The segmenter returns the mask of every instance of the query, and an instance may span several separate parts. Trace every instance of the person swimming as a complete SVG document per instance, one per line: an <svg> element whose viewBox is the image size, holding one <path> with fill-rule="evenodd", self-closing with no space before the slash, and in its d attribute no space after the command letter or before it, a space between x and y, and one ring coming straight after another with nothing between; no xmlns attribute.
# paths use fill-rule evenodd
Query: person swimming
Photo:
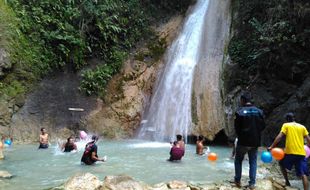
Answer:
<svg viewBox="0 0 310 190"><path fill-rule="evenodd" d="M77 151L77 147L75 143L74 139L72 136L68 138L66 143L63 144L61 150L64 152L70 152L74 150Z"/></svg>

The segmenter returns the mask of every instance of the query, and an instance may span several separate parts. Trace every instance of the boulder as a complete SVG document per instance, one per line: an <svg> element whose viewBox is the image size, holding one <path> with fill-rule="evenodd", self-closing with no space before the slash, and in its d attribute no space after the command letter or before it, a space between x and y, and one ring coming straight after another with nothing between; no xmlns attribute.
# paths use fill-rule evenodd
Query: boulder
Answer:
<svg viewBox="0 0 310 190"><path fill-rule="evenodd" d="M197 185L192 184L188 184L188 188L189 186L191 190L202 190L200 189L202 188Z"/></svg>
<svg viewBox="0 0 310 190"><path fill-rule="evenodd" d="M186 190L190 190L190 189L187 184L187 183L183 181L174 180L169 182L168 183L168 187L171 189L179 189Z"/></svg>
<svg viewBox="0 0 310 190"><path fill-rule="evenodd" d="M263 190L273 190L273 183L269 180L258 180L256 184L256 189Z"/></svg>
<svg viewBox="0 0 310 190"><path fill-rule="evenodd" d="M104 184L102 188L99 190L148 190L151 188L146 185L142 183L135 180L129 176L125 175L120 175L118 176L106 176L104 180Z"/></svg>
<svg viewBox="0 0 310 190"><path fill-rule="evenodd" d="M233 187L229 184L204 184L206 185L202 185L198 186L202 188L199 190L240 190L240 188L234 187Z"/></svg>
<svg viewBox="0 0 310 190"><path fill-rule="evenodd" d="M12 115L12 110L9 108L13 106L6 100L2 99L0 99L0 126L8 126L10 122Z"/></svg>
<svg viewBox="0 0 310 190"><path fill-rule="evenodd" d="M67 190L99 190L102 185L102 183L95 175L88 173L81 173L83 174L78 174L70 178L64 185L64 189Z"/></svg>
<svg viewBox="0 0 310 190"><path fill-rule="evenodd" d="M155 184L154 186L149 189L150 190L168 190L169 189L167 185L168 184L162 183L158 183L160 184Z"/></svg>
<svg viewBox="0 0 310 190"><path fill-rule="evenodd" d="M13 177L14 176L7 171L1 170L0 173L0 179L3 178L8 179Z"/></svg>
<svg viewBox="0 0 310 190"><path fill-rule="evenodd" d="M4 76L5 74L5 72L3 71L10 69L12 66L12 64L9 59L9 54L5 49L1 48L0 49L0 77Z"/></svg>

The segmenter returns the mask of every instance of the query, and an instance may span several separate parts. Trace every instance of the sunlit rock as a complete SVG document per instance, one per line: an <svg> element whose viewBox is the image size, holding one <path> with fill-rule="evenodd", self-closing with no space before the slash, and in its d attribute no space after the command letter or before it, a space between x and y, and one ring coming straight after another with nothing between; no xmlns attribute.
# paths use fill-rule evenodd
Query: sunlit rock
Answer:
<svg viewBox="0 0 310 190"><path fill-rule="evenodd" d="M273 190L273 185L271 181L269 180L258 180L256 184L256 189L263 190Z"/></svg>
<svg viewBox="0 0 310 190"><path fill-rule="evenodd" d="M200 58L195 69L193 91L191 101L192 101L192 105L191 109L192 113L193 133L197 135L203 135L210 140L213 140L216 134L224 128L224 110L222 104L222 83L221 78L224 48L228 41L230 25L230 1L210 1L209 10L205 18L205 30L203 33L203 38L204 42L200 50Z"/></svg>
<svg viewBox="0 0 310 190"><path fill-rule="evenodd" d="M3 178L8 179L13 177L14 176L7 171L5 171L1 170L0 173L0 179Z"/></svg>
<svg viewBox="0 0 310 190"><path fill-rule="evenodd" d="M107 90L110 93L107 93L104 99L104 104L100 105L86 117L85 123L90 131L100 131L105 136L109 138L124 138L134 136L134 133L140 124L144 110L149 101L152 94L156 78L161 70L163 65L162 59L160 59L151 64L143 61L136 60L130 57L124 64L123 71L120 75L114 76L108 85ZM183 20L183 16L177 16L159 27L156 31L158 34L160 39L165 39L169 45L178 32L180 25ZM142 52L147 51L145 48L140 48Z"/></svg>
<svg viewBox="0 0 310 190"><path fill-rule="evenodd" d="M179 189L186 190L190 190L190 189L187 184L186 182L182 181L175 180L173 181L168 182L168 187L171 189Z"/></svg>
<svg viewBox="0 0 310 190"><path fill-rule="evenodd" d="M64 189L67 190L97 190L102 186L102 182L94 175L89 173L84 173L82 174L78 174L70 178L64 185Z"/></svg>
<svg viewBox="0 0 310 190"><path fill-rule="evenodd" d="M129 176L124 175L120 175L118 176L106 176L104 180L104 186L99 190L119 190L123 189L130 190L148 190L149 188L148 186L142 183L135 180Z"/></svg>
<svg viewBox="0 0 310 190"><path fill-rule="evenodd" d="M160 184L156 184L149 189L150 190L168 190L169 189L167 185L168 184L162 183L158 183Z"/></svg>

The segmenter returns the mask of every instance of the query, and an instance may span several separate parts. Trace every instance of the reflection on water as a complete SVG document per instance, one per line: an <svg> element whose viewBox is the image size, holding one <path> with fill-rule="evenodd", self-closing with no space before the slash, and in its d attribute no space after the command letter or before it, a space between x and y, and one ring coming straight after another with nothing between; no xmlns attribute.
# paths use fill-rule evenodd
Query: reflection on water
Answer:
<svg viewBox="0 0 310 190"><path fill-rule="evenodd" d="M180 163L173 163L165 161L169 157L170 143L149 142L134 140L128 140L126 141L102 141L98 143L98 155L101 156L107 155L108 161L103 163L99 163L93 166L84 166L80 164L80 159L86 142L79 143L78 146L80 151L75 153L61 153L57 146L53 145L47 150L38 150L36 145L17 145L5 150L6 160L0 162L0 170L6 170L16 176L9 180L0 180L0 189L12 190L23 189L35 190L36 189L43 189L59 185L67 180L67 178L79 172L89 172L95 174L101 180L107 175L127 174L138 180L153 184L177 179L197 183L204 183L220 181L227 179L232 179L234 171L233 161L227 158L230 156L231 150L226 147L210 147L211 151L217 153L218 157L217 162L213 163L207 160L206 156L197 156L195 153L195 145L187 145L185 156ZM246 168L248 163L245 163Z"/></svg>

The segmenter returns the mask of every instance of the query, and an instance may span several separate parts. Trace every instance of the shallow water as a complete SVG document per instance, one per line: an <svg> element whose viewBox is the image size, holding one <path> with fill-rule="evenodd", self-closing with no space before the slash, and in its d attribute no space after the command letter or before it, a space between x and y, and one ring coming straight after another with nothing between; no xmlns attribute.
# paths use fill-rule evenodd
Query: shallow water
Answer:
<svg viewBox="0 0 310 190"><path fill-rule="evenodd" d="M38 150L36 145L17 145L5 150L6 159L0 162L0 170L7 170L16 177L10 179L0 180L0 189L10 190L25 189L34 190L57 186L66 181L71 176L79 172L89 172L99 177L101 181L105 176L110 175L127 174L138 180L151 184L155 184L161 182L165 182L176 179L196 183L204 183L220 181L232 179L234 170L233 161L229 159L231 149L227 147L210 147L211 151L217 153L219 159L215 162L211 162L207 160L206 156L197 156L195 153L195 145L186 145L186 151L185 156L180 163L172 163L165 160L169 157L170 143L151 142L136 140L127 140L125 141L104 141L98 142L98 154L100 157L107 155L108 158L107 162L97 164L93 166L85 166L80 164L80 159L83 152L83 148L86 142L78 144L80 151L76 153L61 153L56 145L52 145L48 150ZM246 173L248 165L245 161L244 166L245 168Z"/></svg>

